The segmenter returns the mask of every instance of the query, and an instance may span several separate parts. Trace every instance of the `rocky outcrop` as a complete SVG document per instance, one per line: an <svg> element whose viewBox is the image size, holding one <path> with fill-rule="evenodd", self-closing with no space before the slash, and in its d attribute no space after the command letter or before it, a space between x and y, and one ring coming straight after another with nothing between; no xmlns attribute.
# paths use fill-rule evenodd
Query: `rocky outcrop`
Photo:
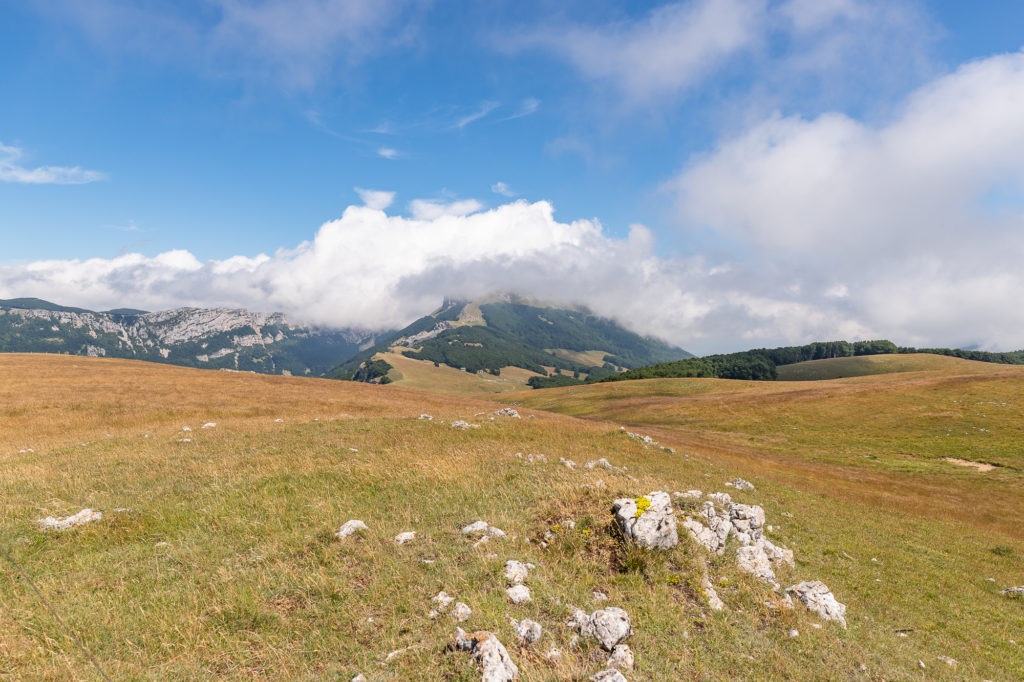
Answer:
<svg viewBox="0 0 1024 682"><path fill-rule="evenodd" d="M88 523L96 522L102 519L102 512L86 508L75 514L60 518L50 516L39 520L38 522L44 529L67 530Z"/></svg>
<svg viewBox="0 0 1024 682"><path fill-rule="evenodd" d="M676 522L669 495L665 492L657 491L638 498L621 498L614 501L613 510L617 522L625 536L640 546L650 549L668 550L678 544L678 537Z"/></svg>
<svg viewBox="0 0 1024 682"><path fill-rule="evenodd" d="M518 677L518 669L509 656L507 651L495 635L487 631L479 631L468 635L462 628L457 628L453 639L452 648L459 651L465 651L469 653L472 661L481 666L482 672L482 682L511 682Z"/></svg>

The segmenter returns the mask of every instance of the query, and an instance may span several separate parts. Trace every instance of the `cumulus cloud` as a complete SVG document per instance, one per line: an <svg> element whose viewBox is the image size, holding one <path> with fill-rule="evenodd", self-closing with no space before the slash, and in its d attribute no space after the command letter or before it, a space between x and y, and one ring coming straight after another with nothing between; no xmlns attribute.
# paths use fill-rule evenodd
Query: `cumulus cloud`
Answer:
<svg viewBox="0 0 1024 682"><path fill-rule="evenodd" d="M446 203L435 200L416 199L410 202L409 208L414 220L431 221L447 216L462 217L483 209L482 203L474 199L460 200Z"/></svg>
<svg viewBox="0 0 1024 682"><path fill-rule="evenodd" d="M56 166L27 167L21 164L24 153L21 148L0 143L0 182L7 182L33 184L85 184L98 181L106 180L108 175L102 172L83 169L77 166L72 167Z"/></svg>
<svg viewBox="0 0 1024 682"><path fill-rule="evenodd" d="M1024 51L970 63L910 94L892 120L873 126L836 112L809 119L776 115L721 143L712 153L690 165L666 186L677 195L681 224L713 230L746 247L751 258L788 271L804 302L814 300L820 290L835 313L903 343L981 346L1006 349L1024 347L1024 310L1014 300L1024 288L1024 230L1024 130L1019 122L1024 106Z"/></svg>

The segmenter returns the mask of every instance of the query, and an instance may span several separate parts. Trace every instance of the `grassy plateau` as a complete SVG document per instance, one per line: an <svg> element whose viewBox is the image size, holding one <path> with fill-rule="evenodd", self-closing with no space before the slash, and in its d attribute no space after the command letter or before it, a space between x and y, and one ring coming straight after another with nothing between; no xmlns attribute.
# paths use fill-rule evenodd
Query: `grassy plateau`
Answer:
<svg viewBox="0 0 1024 682"><path fill-rule="evenodd" d="M938 368L827 381L762 383L701 379L635 381L474 397L336 381L205 371L127 361L39 355L0 355L0 542L113 680L349 680L360 672L370 680L480 680L480 672L463 653L445 650L457 624L446 614L430 619L431 598L443 589L474 611L462 628L492 630L506 646L523 680L585 680L605 667L607 656L593 638L578 641L564 624L571 608L623 607L633 622L634 680L741 679L943 680L1024 678L1024 601L999 595L999 589L1024 583L1024 368L955 361ZM764 506L773 542L794 549L797 566L777 571L782 585L821 579L847 607L848 630L803 611L779 609L772 588L736 568L734 545L711 557L680 528L680 544L667 552L649 553L624 544L610 522L614 498L693 489L730 492L736 501ZM0 557L0 680L101 679L13 565ZM536 564L527 579L533 602L514 606L506 597L503 570L507 558ZM74 514L85 507L102 511L102 520L65 531L41 530L38 518ZM542 641L520 647L508 619L532 618L544 626ZM508 533L477 547L459 529L480 518ZM700 589L706 571L727 608L711 612ZM349 518L365 521L370 530L341 540L333 535ZM631 439L622 427L650 435L675 453ZM626 471L587 469L583 463L603 457ZM723 485L740 475L757 488L743 493ZM501 404L515 404L523 418L493 417ZM944 458L997 465L985 473ZM416 530L416 540L397 546L394 535ZM544 657L553 645L564 654L559 663ZM532 463L514 453L546 455ZM452 428L458 418L480 428ZM595 604L594 590L610 598Z"/></svg>

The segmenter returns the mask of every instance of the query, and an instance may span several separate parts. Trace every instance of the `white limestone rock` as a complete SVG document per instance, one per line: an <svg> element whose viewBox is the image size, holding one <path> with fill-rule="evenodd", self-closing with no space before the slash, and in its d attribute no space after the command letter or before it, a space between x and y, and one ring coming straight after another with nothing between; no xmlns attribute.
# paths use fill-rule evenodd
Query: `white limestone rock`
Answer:
<svg viewBox="0 0 1024 682"><path fill-rule="evenodd" d="M489 525L486 521L478 520L462 528L462 534L467 535L477 533L486 533Z"/></svg>
<svg viewBox="0 0 1024 682"><path fill-rule="evenodd" d="M418 417L419 420L423 420L432 421L433 419L432 415L424 413Z"/></svg>
<svg viewBox="0 0 1024 682"><path fill-rule="evenodd" d="M597 673L589 678L593 682L628 682L627 677L626 679L618 669L610 668Z"/></svg>
<svg viewBox="0 0 1024 682"><path fill-rule="evenodd" d="M472 661L480 665L482 670L482 682L511 682L518 677L518 668L511 660L507 651L495 635L487 631L480 631L470 634L465 633L461 628L456 628L453 645L455 649L468 652Z"/></svg>
<svg viewBox="0 0 1024 682"><path fill-rule="evenodd" d="M547 653L544 657L550 662L556 664L562 662L563 656L561 652L556 648L552 647Z"/></svg>
<svg viewBox="0 0 1024 682"><path fill-rule="evenodd" d="M770 561L762 545L748 545L737 548L737 564L740 570L754 575L760 579L774 586L777 585L776 577Z"/></svg>
<svg viewBox="0 0 1024 682"><path fill-rule="evenodd" d="M694 489L683 492L677 492L673 493L673 497L680 499L700 499L703 495L701 490Z"/></svg>
<svg viewBox="0 0 1024 682"><path fill-rule="evenodd" d="M564 465L568 469L572 470L576 468L576 464L574 461L567 459L563 457L560 457L560 463Z"/></svg>
<svg viewBox="0 0 1024 682"><path fill-rule="evenodd" d="M786 593L796 597L809 610L816 613L825 621L835 620L846 629L846 622L845 618L846 606L836 600L833 594L823 582L819 581L802 582L786 589Z"/></svg>
<svg viewBox="0 0 1024 682"><path fill-rule="evenodd" d="M452 617L458 622L465 622L472 614L472 610L468 605L462 602L456 602L451 614Z"/></svg>
<svg viewBox="0 0 1024 682"><path fill-rule="evenodd" d="M532 601L531 593L528 587L522 584L518 584L508 588L506 591L509 598L514 604L526 603Z"/></svg>
<svg viewBox="0 0 1024 682"><path fill-rule="evenodd" d="M593 628L594 635L606 650L612 651L616 645L620 644L632 634L631 623L627 613L623 609L615 607L608 607L594 612L590 618Z"/></svg>
<svg viewBox="0 0 1024 682"><path fill-rule="evenodd" d="M999 594L1005 595L1012 598L1024 598L1024 586L1014 586L1001 590Z"/></svg>
<svg viewBox="0 0 1024 682"><path fill-rule="evenodd" d="M358 532L368 530L368 526L360 520L353 519L346 522L340 527L339 531L335 534L339 539L343 539L352 535Z"/></svg>
<svg viewBox="0 0 1024 682"><path fill-rule="evenodd" d="M515 633L522 645L530 645L540 640L542 636L542 626L537 622L527 619L520 621L512 620L512 622Z"/></svg>
<svg viewBox="0 0 1024 682"><path fill-rule="evenodd" d="M505 565L505 577L511 584L515 585L523 583L527 577L529 572L529 565L516 560L508 560Z"/></svg>
<svg viewBox="0 0 1024 682"><path fill-rule="evenodd" d="M612 650L611 655L607 661L606 665L610 668L614 668L627 671L632 671L634 666L634 655L628 645L624 644L618 644Z"/></svg>
<svg viewBox="0 0 1024 682"><path fill-rule="evenodd" d="M709 500L714 503L724 507L728 506L732 502L731 497L728 493L716 492L708 495Z"/></svg>
<svg viewBox="0 0 1024 682"><path fill-rule="evenodd" d="M643 548L668 550L678 544L678 536L675 519L669 494L656 490L641 498L621 498L614 501L613 508L617 522L625 535ZM650 504L645 509L639 505L645 501Z"/></svg>
<svg viewBox="0 0 1024 682"><path fill-rule="evenodd" d="M585 637L594 636L594 627L591 615L577 608L572 608L572 613L566 622L566 626L576 631L580 635Z"/></svg>
<svg viewBox="0 0 1024 682"><path fill-rule="evenodd" d="M513 418L520 418L518 411L512 408L506 407L492 413L496 416L503 416Z"/></svg>
<svg viewBox="0 0 1024 682"><path fill-rule="evenodd" d="M88 523L96 522L102 520L102 512L86 508L73 515L59 518L52 516L37 520L43 529L66 530Z"/></svg>
<svg viewBox="0 0 1024 682"><path fill-rule="evenodd" d="M752 491L756 489L752 484L745 480L741 478L737 478L732 481L725 483L726 486L734 487L735 489L743 491L746 490Z"/></svg>
<svg viewBox="0 0 1024 682"><path fill-rule="evenodd" d="M481 427L477 424L472 424L467 422L463 420L455 420L450 425L451 427L460 429L465 430L473 428L475 429Z"/></svg>
<svg viewBox="0 0 1024 682"><path fill-rule="evenodd" d="M709 578L706 574L702 579L702 588L710 608L715 611L720 611L724 610L725 606L713 586Z"/></svg>
<svg viewBox="0 0 1024 682"><path fill-rule="evenodd" d="M399 534L394 538L395 542L400 545L404 545L414 540L416 536L416 531L407 531Z"/></svg>

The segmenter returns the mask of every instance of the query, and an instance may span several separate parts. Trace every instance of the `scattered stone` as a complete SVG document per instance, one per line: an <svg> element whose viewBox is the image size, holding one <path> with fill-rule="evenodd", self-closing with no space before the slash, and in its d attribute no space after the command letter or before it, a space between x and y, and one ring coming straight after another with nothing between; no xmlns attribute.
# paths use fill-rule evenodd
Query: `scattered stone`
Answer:
<svg viewBox="0 0 1024 682"><path fill-rule="evenodd" d="M613 668L609 668L594 675L589 679L593 682L628 682L619 670Z"/></svg>
<svg viewBox="0 0 1024 682"><path fill-rule="evenodd" d="M214 422L206 422L208 423L204 423L201 427L203 429L214 428L218 425Z"/></svg>
<svg viewBox="0 0 1024 682"><path fill-rule="evenodd" d="M518 458L525 459L528 463L532 464L537 463L547 463L547 457L543 454L539 454L529 453L524 456L520 451L514 454Z"/></svg>
<svg viewBox="0 0 1024 682"><path fill-rule="evenodd" d="M673 493L673 497L681 499L700 499L703 495L702 491L694 489L695 490L689 490L685 492L677 492Z"/></svg>
<svg viewBox="0 0 1024 682"><path fill-rule="evenodd" d="M427 420L429 421L433 420L433 416L425 413L420 415L418 418L420 420Z"/></svg>
<svg viewBox="0 0 1024 682"><path fill-rule="evenodd" d="M410 646L390 652L385 658L381 665L385 666L391 662L394 658L414 647Z"/></svg>
<svg viewBox="0 0 1024 682"><path fill-rule="evenodd" d="M472 611L468 605L462 602L457 602L451 614L454 619L458 622L464 622L472 615Z"/></svg>
<svg viewBox="0 0 1024 682"><path fill-rule="evenodd" d="M589 469L593 469L597 467L603 468L609 470L617 470L606 458L599 458L601 459L594 460L587 462L585 466Z"/></svg>
<svg viewBox="0 0 1024 682"><path fill-rule="evenodd" d="M566 625L570 628L576 631L583 636L594 636L594 628L591 616L577 608L573 608L570 618L566 621Z"/></svg>
<svg viewBox="0 0 1024 682"><path fill-rule="evenodd" d="M628 645L624 644L618 644L613 648L610 656L606 664L610 668L614 668L627 671L632 671L634 666L634 655Z"/></svg>
<svg viewBox="0 0 1024 682"><path fill-rule="evenodd" d="M624 534L643 548L668 550L678 544L678 536L675 519L669 495L665 492L657 491L636 499L622 498L615 500L613 507L617 521Z"/></svg>
<svg viewBox="0 0 1024 682"><path fill-rule="evenodd" d="M786 592L793 595L802 602L807 609L816 613L825 621L835 620L846 629L846 622L845 618L846 606L836 600L832 593L823 582L818 581L800 583L787 588Z"/></svg>
<svg viewBox="0 0 1024 682"><path fill-rule="evenodd" d="M367 678L362 674L358 674L358 675L352 678L351 682L367 682Z"/></svg>
<svg viewBox="0 0 1024 682"><path fill-rule="evenodd" d="M441 610L446 609L450 603L455 599L446 593L446 591L442 590L432 599L432 603L437 604Z"/></svg>
<svg viewBox="0 0 1024 682"><path fill-rule="evenodd" d="M461 628L456 628L453 644L454 649L469 652L472 660L482 667L482 682L511 682L518 677L518 668L511 660L506 649L500 642L495 635L487 631L480 631L470 634L465 633Z"/></svg>
<svg viewBox="0 0 1024 682"><path fill-rule="evenodd" d="M936 658L941 662L946 664L950 667L955 667L959 664L957 660L944 655L940 655Z"/></svg>
<svg viewBox="0 0 1024 682"><path fill-rule="evenodd" d="M513 585L521 584L527 578L529 570L529 565L516 560L508 560L505 565L505 577Z"/></svg>
<svg viewBox="0 0 1024 682"><path fill-rule="evenodd" d="M102 514L101 512L86 508L75 514L63 518L49 517L37 520L44 529L67 530L87 523L96 522L102 519Z"/></svg>
<svg viewBox="0 0 1024 682"><path fill-rule="evenodd" d="M737 478L732 481L724 483L725 485L742 491L747 490L753 491L756 488L751 483L741 478Z"/></svg>
<svg viewBox="0 0 1024 682"><path fill-rule="evenodd" d="M924 661L919 659L918 664L920 669L925 669L926 667L925 663L923 662Z"/></svg>
<svg viewBox="0 0 1024 682"><path fill-rule="evenodd" d="M562 662L563 656L560 651L556 648L552 647L545 656L548 661L556 664Z"/></svg>
<svg viewBox="0 0 1024 682"><path fill-rule="evenodd" d="M749 573L770 584L777 586L776 576L772 568L771 563L762 545L748 545L737 548L737 565L740 570Z"/></svg>
<svg viewBox="0 0 1024 682"><path fill-rule="evenodd" d="M621 643L632 634L631 622L626 612L620 608L614 607L609 607L594 612L590 617L593 628L594 635L606 650L612 651L616 645Z"/></svg>
<svg viewBox="0 0 1024 682"><path fill-rule="evenodd" d="M527 619L521 621L517 621L513 619L512 622L515 633L522 645L530 645L540 640L542 636L542 628L540 624L534 621Z"/></svg>
<svg viewBox="0 0 1024 682"><path fill-rule="evenodd" d="M409 531L407 532L403 532L394 537L396 543L400 545L406 544L414 540L416 536L416 531Z"/></svg>
<svg viewBox="0 0 1024 682"><path fill-rule="evenodd" d="M192 439L190 438L182 438L177 441L183 443L188 443L192 442Z"/></svg>
<svg viewBox="0 0 1024 682"><path fill-rule="evenodd" d="M716 504L726 507L732 503L731 496L727 493L717 492L708 495L709 500Z"/></svg>
<svg viewBox="0 0 1024 682"><path fill-rule="evenodd" d="M606 601L609 599L608 595L602 592L596 590L592 592L594 603Z"/></svg>
<svg viewBox="0 0 1024 682"><path fill-rule="evenodd" d="M526 585L518 584L508 588L507 593L509 598L513 603L518 604L524 603L532 601L532 599L529 588Z"/></svg>
<svg viewBox="0 0 1024 682"><path fill-rule="evenodd" d="M563 457L560 457L560 463L570 470L575 469L577 465L574 461L567 459Z"/></svg>
<svg viewBox="0 0 1024 682"><path fill-rule="evenodd" d="M455 420L450 425L451 427L460 429L464 430L472 428L480 428L479 424L472 424L467 422L463 420Z"/></svg>
<svg viewBox="0 0 1024 682"><path fill-rule="evenodd" d="M184 432L190 432L191 430L192 429L188 426L184 426L180 429Z"/></svg>
<svg viewBox="0 0 1024 682"><path fill-rule="evenodd" d="M285 420L281 418L277 418L273 421L276 423L283 423L284 421Z"/></svg>
<svg viewBox="0 0 1024 682"><path fill-rule="evenodd" d="M1024 586L1016 586L1007 588L1000 591L1000 594L1008 596L1012 598L1024 598Z"/></svg>
<svg viewBox="0 0 1024 682"><path fill-rule="evenodd" d="M479 520L462 528L462 534L486 533L489 524L485 521Z"/></svg>
<svg viewBox="0 0 1024 682"><path fill-rule="evenodd" d="M724 610L725 606L713 586L708 576L706 574L702 580L702 587L704 594L707 599L709 607L715 611L720 611Z"/></svg>
<svg viewBox="0 0 1024 682"><path fill-rule="evenodd" d="M512 408L506 407L492 413L496 416L504 416L514 418L520 418L518 411Z"/></svg>
<svg viewBox="0 0 1024 682"><path fill-rule="evenodd" d="M647 445L652 445L656 446L660 444L649 436L631 432L627 432L627 436L631 438L639 441Z"/></svg>
<svg viewBox="0 0 1024 682"><path fill-rule="evenodd" d="M343 539L360 531L368 530L368 526L360 520L354 519L346 522L342 525L336 535L339 539Z"/></svg>
<svg viewBox="0 0 1024 682"><path fill-rule="evenodd" d="M795 629L790 629L788 632L788 636L791 638L797 638L799 635L799 631Z"/></svg>

